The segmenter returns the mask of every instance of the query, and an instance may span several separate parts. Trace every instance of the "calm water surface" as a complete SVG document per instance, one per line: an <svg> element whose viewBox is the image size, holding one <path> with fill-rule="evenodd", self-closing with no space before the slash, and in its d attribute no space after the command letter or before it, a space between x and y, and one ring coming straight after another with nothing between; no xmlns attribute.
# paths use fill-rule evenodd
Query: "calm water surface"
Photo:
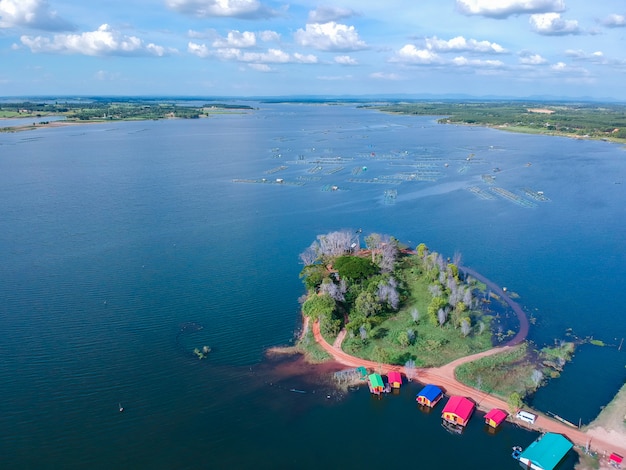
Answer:
<svg viewBox="0 0 626 470"><path fill-rule="evenodd" d="M569 327L576 336L600 338L613 348L581 347L563 375L533 396L533 405L575 421L589 422L625 381L624 354L615 347L626 333L619 298L625 273L626 152L609 143L510 134L481 128L436 125L433 118L393 116L346 106L262 105L254 113L188 121L126 122L0 135L0 322L1 332L0 451L4 468L315 468L378 467L393 459L424 468L486 468L516 468L509 448L530 443L537 436L507 425L496 436L485 432L479 418L472 420L463 437L448 435L439 424L439 413L423 414L414 405L418 384L410 384L398 395L374 401L363 388L343 395L330 389L304 368L297 374L279 374L277 364L263 363L263 351L270 346L290 343L300 324L297 299L303 292L298 255L318 234L348 228L392 234L413 246L422 241L441 253L462 252L464 263L521 295L520 303L537 319L529 338L540 346L565 338ZM535 205L529 208L497 195L489 187L498 186ZM213 347L209 360L198 361L191 352L204 344ZM543 192L550 202L533 201L522 189ZM234 179L262 180L286 183L235 183ZM386 190L397 190L397 198L384 197ZM492 186L481 175L496 176ZM291 393L291 387L306 390L307 394ZM467 189L478 188L486 200Z"/></svg>

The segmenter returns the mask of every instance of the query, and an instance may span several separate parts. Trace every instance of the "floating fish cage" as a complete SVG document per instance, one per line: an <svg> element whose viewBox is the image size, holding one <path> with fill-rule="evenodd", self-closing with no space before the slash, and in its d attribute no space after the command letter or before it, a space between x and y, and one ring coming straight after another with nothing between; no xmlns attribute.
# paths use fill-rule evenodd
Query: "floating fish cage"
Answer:
<svg viewBox="0 0 626 470"><path fill-rule="evenodd" d="M288 168L287 166L283 165L276 167L269 170L265 171L266 174L273 174L284 170Z"/></svg>
<svg viewBox="0 0 626 470"><path fill-rule="evenodd" d="M489 192L483 190L476 186L466 188L473 193L478 197L485 200L492 200L496 198Z"/></svg>
<svg viewBox="0 0 626 470"><path fill-rule="evenodd" d="M384 198L383 200L385 204L395 204L395 203L397 199L397 190L391 189L389 190L385 190L384 193Z"/></svg>
<svg viewBox="0 0 626 470"><path fill-rule="evenodd" d="M491 191L501 197L517 204L523 207L535 207L536 205L535 203L524 198L509 191L499 187L490 187Z"/></svg>
<svg viewBox="0 0 626 470"><path fill-rule="evenodd" d="M551 200L550 199L544 195L543 191L535 191L530 188L522 188L522 191L529 197L537 201L543 202L547 202Z"/></svg>

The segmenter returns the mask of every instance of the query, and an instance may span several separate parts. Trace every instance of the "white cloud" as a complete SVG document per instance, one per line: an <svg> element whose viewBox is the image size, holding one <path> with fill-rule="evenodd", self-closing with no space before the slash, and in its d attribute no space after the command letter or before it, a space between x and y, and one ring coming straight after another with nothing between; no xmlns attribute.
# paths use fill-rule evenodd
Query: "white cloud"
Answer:
<svg viewBox="0 0 626 470"><path fill-rule="evenodd" d="M100 81L112 81L117 80L121 77L119 73L113 73L107 72L103 70L100 70L94 74L94 79Z"/></svg>
<svg viewBox="0 0 626 470"><path fill-rule="evenodd" d="M343 55L339 56L335 56L334 58L334 62L343 65L357 65L358 61L348 55Z"/></svg>
<svg viewBox="0 0 626 470"><path fill-rule="evenodd" d="M609 14L602 22L602 24L608 27L626 27L626 16L618 14Z"/></svg>
<svg viewBox="0 0 626 470"><path fill-rule="evenodd" d="M524 65L542 65L547 63L547 59L546 59L539 54L528 51L523 51L519 53L519 62Z"/></svg>
<svg viewBox="0 0 626 470"><path fill-rule="evenodd" d="M46 53L81 54L91 56L123 55L130 56L150 55L163 56L177 51L151 43L146 44L138 37L124 35L118 31L111 29L109 25L103 24L95 31L78 34L55 34L52 39L41 36L21 36L21 42L28 47L35 53Z"/></svg>
<svg viewBox="0 0 626 470"><path fill-rule="evenodd" d="M462 51L488 53L502 53L506 52L504 48L498 44L487 41L478 41L474 39L465 39L462 35L446 41L435 36L430 38L425 38L426 48L440 52L460 52Z"/></svg>
<svg viewBox="0 0 626 470"><path fill-rule="evenodd" d="M440 63L442 62L438 55L430 49L418 49L414 44L407 44L400 49L390 61L392 62L396 62L412 64L425 65Z"/></svg>
<svg viewBox="0 0 626 470"><path fill-rule="evenodd" d="M529 21L533 29L538 33L544 35L556 35L579 34L582 32L581 31L577 20L568 20L562 19L560 13L546 13L544 14L535 14L530 16Z"/></svg>
<svg viewBox="0 0 626 470"><path fill-rule="evenodd" d="M254 70L267 73L268 72L272 72L273 70L270 66L266 64L252 63L247 65L249 66L248 67Z"/></svg>
<svg viewBox="0 0 626 470"><path fill-rule="evenodd" d="M564 0L455 0L458 10L467 15L478 15L495 18L505 18L509 16L516 15L534 13L559 12L565 10L565 4Z"/></svg>
<svg viewBox="0 0 626 470"><path fill-rule="evenodd" d="M258 0L166 0L166 5L170 8L176 11L184 14L201 18L216 17L232 17L252 19L266 18L275 16L275 13L262 5Z"/></svg>
<svg viewBox="0 0 626 470"><path fill-rule="evenodd" d="M318 63L318 59L315 55L309 54L306 55L298 53L294 53L293 56L294 61L300 63L309 64L313 64Z"/></svg>
<svg viewBox="0 0 626 470"><path fill-rule="evenodd" d="M358 33L354 27L332 22L327 23L315 23L306 25L306 30L298 29L294 35L296 41L299 45L325 51L354 51L368 48L366 43L360 39Z"/></svg>
<svg viewBox="0 0 626 470"><path fill-rule="evenodd" d="M71 23L60 17L56 11L51 10L47 0L0 0L0 28L23 27L51 31L65 31L74 30L75 28Z"/></svg>
<svg viewBox="0 0 626 470"><path fill-rule="evenodd" d="M316 9L309 12L308 19L307 23L325 23L339 20L348 18L353 16L356 14L352 10L345 8L329 6L321 6Z"/></svg>
<svg viewBox="0 0 626 470"><path fill-rule="evenodd" d="M494 60L468 59L462 56L458 56L460 57L455 57L452 61L453 64L458 66L480 68L500 68L504 67L503 61Z"/></svg>
<svg viewBox="0 0 626 470"><path fill-rule="evenodd" d="M244 51L239 48L233 47L227 47L211 49L204 44L200 44L188 42L188 52L201 58L214 57L220 60L259 64L271 64L290 63L313 64L318 63L318 59L315 55L295 53L292 55L279 49L271 48L264 52L258 52Z"/></svg>
<svg viewBox="0 0 626 470"><path fill-rule="evenodd" d="M256 44L256 37L255 33L247 31L241 32L237 30L234 30L229 32L226 38L221 37L215 40L212 45L217 48L230 47L243 48L254 47Z"/></svg>
<svg viewBox="0 0 626 470"><path fill-rule="evenodd" d="M204 44L199 44L191 42L188 43L188 49L187 47L188 52L199 57L204 58L205 58L211 55L211 50Z"/></svg>
<svg viewBox="0 0 626 470"><path fill-rule="evenodd" d="M319 76L315 77L319 80L332 81L337 81L352 80L354 76L350 75L344 75L342 76Z"/></svg>
<svg viewBox="0 0 626 470"><path fill-rule="evenodd" d="M278 42L280 39L280 34L276 32L268 30L264 31L258 32L258 36L261 41L265 42L269 42L273 41Z"/></svg>
<svg viewBox="0 0 626 470"><path fill-rule="evenodd" d="M403 78L397 74L393 73L379 72L375 72L370 74L370 78L382 80L386 80L395 81L400 80Z"/></svg>

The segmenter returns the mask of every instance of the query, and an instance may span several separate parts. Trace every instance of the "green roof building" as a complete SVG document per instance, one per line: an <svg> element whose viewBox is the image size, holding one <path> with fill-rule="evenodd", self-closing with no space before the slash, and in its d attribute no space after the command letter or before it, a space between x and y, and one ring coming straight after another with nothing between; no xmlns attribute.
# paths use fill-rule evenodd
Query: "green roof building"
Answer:
<svg viewBox="0 0 626 470"><path fill-rule="evenodd" d="M553 470L565 456L573 445L567 438L560 434L550 433L546 433L527 447L520 455L519 461L522 467L529 468L536 470Z"/></svg>

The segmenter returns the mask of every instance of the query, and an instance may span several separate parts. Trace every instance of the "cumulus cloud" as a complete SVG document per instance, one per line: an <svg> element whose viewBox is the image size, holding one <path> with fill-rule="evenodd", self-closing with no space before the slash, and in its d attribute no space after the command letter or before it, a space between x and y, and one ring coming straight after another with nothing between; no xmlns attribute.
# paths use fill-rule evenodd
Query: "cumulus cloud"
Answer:
<svg viewBox="0 0 626 470"><path fill-rule="evenodd" d="M211 56L211 50L204 44L199 44L192 42L188 42L188 52L201 58L205 58Z"/></svg>
<svg viewBox="0 0 626 470"><path fill-rule="evenodd" d="M354 11L346 8L335 7L331 6L321 6L316 9L309 12L308 19L307 23L325 23L333 21L337 21L343 19L349 18L355 15Z"/></svg>
<svg viewBox="0 0 626 470"><path fill-rule="evenodd" d="M524 65L542 65L547 63L547 59L538 54L527 51L523 51L519 53L519 62Z"/></svg>
<svg viewBox="0 0 626 470"><path fill-rule="evenodd" d="M492 0L456 0L457 9L462 13L468 15L479 15L487 17L502 19L514 15L534 13L561 12L565 10L565 4L564 0L500 0L496 1Z"/></svg>
<svg viewBox="0 0 626 470"><path fill-rule="evenodd" d="M116 55L129 56L163 56L177 51L151 43L146 44L143 40L135 36L127 36L113 29L108 24L103 24L95 31L78 34L55 34L52 39L41 36L21 36L21 42L35 53L46 53L81 54L91 56L112 56Z"/></svg>
<svg viewBox="0 0 626 470"><path fill-rule="evenodd" d="M266 42L274 41L277 42L280 40L280 34L276 32L268 30L264 31L258 32L258 36L261 41Z"/></svg>
<svg viewBox="0 0 626 470"><path fill-rule="evenodd" d="M615 66L622 67L626 64L626 60L622 59L617 60L615 59L606 57L602 51L596 51L589 53L580 49L576 50L570 50L565 50L565 54L569 57L578 62L586 62L598 65L610 65Z"/></svg>
<svg viewBox="0 0 626 470"><path fill-rule="evenodd" d="M391 60L391 62L396 62L421 65L426 65L440 63L442 62L440 58L436 53L429 49L418 49L414 44L407 44L398 51Z"/></svg>
<svg viewBox="0 0 626 470"><path fill-rule="evenodd" d="M626 27L626 16L618 14L611 14L602 20L602 25L609 27Z"/></svg>
<svg viewBox="0 0 626 470"><path fill-rule="evenodd" d="M180 13L201 18L216 17L232 17L250 19L268 18L276 15L276 13L268 8L264 7L258 0L166 0L166 5L170 8Z"/></svg>
<svg viewBox="0 0 626 470"><path fill-rule="evenodd" d="M359 36L354 26L349 26L332 22L307 24L305 30L299 28L294 35L296 41L299 45L313 48L324 51L353 51L366 49L367 45Z"/></svg>
<svg viewBox="0 0 626 470"><path fill-rule="evenodd" d="M494 60L468 59L462 56L452 58L452 64L459 66L467 67L482 68L500 68L504 67L503 61Z"/></svg>
<svg viewBox="0 0 626 470"><path fill-rule="evenodd" d="M75 30L75 27L68 21L60 17L57 12L51 9L47 0L0 0L0 28L21 27L26 27L48 31L68 31Z"/></svg>
<svg viewBox="0 0 626 470"><path fill-rule="evenodd" d="M308 64L313 64L318 63L318 59L315 55L311 54L306 54L294 53L293 56L294 62Z"/></svg>
<svg viewBox="0 0 626 470"><path fill-rule="evenodd" d="M535 14L530 16L529 21L535 32L544 35L557 35L582 34L577 20L568 20L562 19L560 13L546 13L544 14Z"/></svg>
<svg viewBox="0 0 626 470"><path fill-rule="evenodd" d="M425 39L426 48L440 52L463 52L498 53L502 53L506 52L504 48L498 44L487 41L478 41L474 39L466 39L462 36L458 36L449 40L445 40L434 37Z"/></svg>
<svg viewBox="0 0 626 470"><path fill-rule="evenodd" d="M265 73L273 71L273 69L268 65L266 64L252 63L251 64L247 64L249 68L261 72L265 72Z"/></svg>
<svg viewBox="0 0 626 470"><path fill-rule="evenodd" d="M339 56L335 56L334 58L334 62L338 64L345 65L357 65L358 61L350 56L348 55L343 55Z"/></svg>
<svg viewBox="0 0 626 470"><path fill-rule="evenodd" d="M226 38L221 37L213 42L213 47L220 48L226 47L245 48L254 47L256 44L256 37L255 33L247 31L241 32L237 30L234 30L229 32Z"/></svg>
<svg viewBox="0 0 626 470"><path fill-rule="evenodd" d="M403 79L400 75L393 73L379 72L375 72L370 74L370 78L382 80L388 80L395 81Z"/></svg>
<svg viewBox="0 0 626 470"><path fill-rule="evenodd" d="M192 42L188 42L188 52L201 58L213 57L225 61L231 61L260 64L279 64L292 63L311 64L318 63L317 56L310 54L302 54L298 53L290 54L280 49L271 48L264 52L247 51L234 47L225 47L212 49L203 44L199 44Z"/></svg>

